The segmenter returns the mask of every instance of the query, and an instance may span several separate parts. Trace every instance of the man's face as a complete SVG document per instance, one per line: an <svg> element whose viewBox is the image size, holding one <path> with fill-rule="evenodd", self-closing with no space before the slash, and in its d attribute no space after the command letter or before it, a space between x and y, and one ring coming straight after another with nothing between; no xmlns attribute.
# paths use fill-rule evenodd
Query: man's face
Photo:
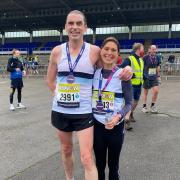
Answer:
<svg viewBox="0 0 180 180"><path fill-rule="evenodd" d="M78 40L82 38L87 29L87 27L84 21L84 19L82 15L80 14L73 14L73 13L68 15L65 27L65 29L68 35L69 39L74 40Z"/></svg>
<svg viewBox="0 0 180 180"><path fill-rule="evenodd" d="M136 54L140 56L141 57L145 56L144 55L144 46L141 46L138 50L137 48Z"/></svg>
<svg viewBox="0 0 180 180"><path fill-rule="evenodd" d="M150 50L150 54L153 56L156 55L157 51L157 50L156 46L151 46Z"/></svg>

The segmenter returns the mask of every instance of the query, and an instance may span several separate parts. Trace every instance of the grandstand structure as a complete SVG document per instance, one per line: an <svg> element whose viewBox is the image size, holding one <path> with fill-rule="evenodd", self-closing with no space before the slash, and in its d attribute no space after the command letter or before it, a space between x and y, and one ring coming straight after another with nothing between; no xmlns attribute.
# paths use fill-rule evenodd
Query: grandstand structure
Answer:
<svg viewBox="0 0 180 180"><path fill-rule="evenodd" d="M113 36L117 38L121 45L121 50L122 56L126 56L130 52L134 42L140 42L144 44L146 49L151 44L157 44L160 53L161 51L166 58L171 52L176 53L179 58L180 54L180 0L95 0L88 0L90 1L78 0L74 1L68 0L17 0L7 0L5 1L0 1L0 64L6 63L9 56L13 48L17 48L20 49L22 54L25 55L38 54L42 63L46 64L48 60L50 52L53 47L66 41L67 37L64 27L66 16L70 10L78 9L86 14L88 25L88 29L85 38L86 41L100 46L104 38L108 36Z"/></svg>

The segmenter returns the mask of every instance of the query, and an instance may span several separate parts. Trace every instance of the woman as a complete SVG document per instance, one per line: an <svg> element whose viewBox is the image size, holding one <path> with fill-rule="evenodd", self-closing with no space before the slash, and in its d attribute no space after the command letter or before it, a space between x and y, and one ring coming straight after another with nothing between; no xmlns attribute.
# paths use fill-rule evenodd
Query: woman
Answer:
<svg viewBox="0 0 180 180"><path fill-rule="evenodd" d="M116 66L119 50L119 43L114 37L110 37L105 39L102 45L101 54L100 52L103 68L97 69L94 76L93 85L93 99L92 103L94 119L95 119L94 132L94 150L96 159L96 163L98 171L99 180L105 180L105 176L106 158L108 152L109 179L110 180L119 180L119 159L122 146L124 138L124 117L129 110L131 109L132 93L131 85L130 81L121 81L118 76L122 69Z"/></svg>
<svg viewBox="0 0 180 180"><path fill-rule="evenodd" d="M23 80L22 78L25 73L22 62L19 59L20 55L20 51L17 49L13 49L12 53L12 57L10 58L9 58L7 66L7 71L10 72L11 84L10 102L10 110L13 111L15 110L15 108L13 104L13 98L16 88L17 90L17 95L18 101L17 108L19 109L23 109L27 108L21 103L22 96Z"/></svg>

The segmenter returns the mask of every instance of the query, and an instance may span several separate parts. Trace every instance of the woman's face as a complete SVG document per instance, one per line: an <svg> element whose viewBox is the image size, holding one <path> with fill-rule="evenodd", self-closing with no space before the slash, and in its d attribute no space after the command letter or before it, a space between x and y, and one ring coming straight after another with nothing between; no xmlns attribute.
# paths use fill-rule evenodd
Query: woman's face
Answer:
<svg viewBox="0 0 180 180"><path fill-rule="evenodd" d="M103 64L107 64L108 65L113 64L117 62L118 54L118 48L116 44L117 43L112 42L114 41L110 41L106 43L102 48L100 53L101 59L103 63Z"/></svg>

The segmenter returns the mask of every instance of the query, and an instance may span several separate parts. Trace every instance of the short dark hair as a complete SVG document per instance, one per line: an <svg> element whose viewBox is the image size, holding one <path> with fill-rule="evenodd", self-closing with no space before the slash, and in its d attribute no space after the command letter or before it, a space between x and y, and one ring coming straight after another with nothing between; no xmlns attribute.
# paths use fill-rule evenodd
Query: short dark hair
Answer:
<svg viewBox="0 0 180 180"><path fill-rule="evenodd" d="M67 19L68 15L73 14L79 14L83 16L84 24L87 25L87 20L83 12L82 12L78 10L73 10L69 12L66 18L66 23L67 21Z"/></svg>
<svg viewBox="0 0 180 180"><path fill-rule="evenodd" d="M115 37L109 37L105 39L102 44L101 47L102 48L109 42L113 42L117 45L118 53L120 50L120 45L118 41Z"/></svg>

